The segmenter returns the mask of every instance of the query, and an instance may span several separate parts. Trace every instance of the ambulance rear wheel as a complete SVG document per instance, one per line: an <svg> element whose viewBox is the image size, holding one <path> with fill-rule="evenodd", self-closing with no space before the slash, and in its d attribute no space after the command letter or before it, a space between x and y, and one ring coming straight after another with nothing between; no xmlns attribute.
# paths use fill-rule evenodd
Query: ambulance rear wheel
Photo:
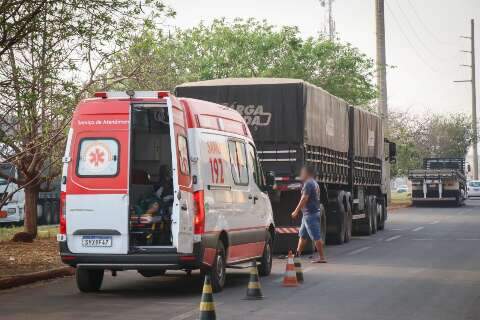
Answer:
<svg viewBox="0 0 480 320"><path fill-rule="evenodd" d="M202 274L208 274L210 277L212 289L214 293L222 291L224 287L226 279L226 259L225 248L223 242L219 241L217 248L217 250L213 264L210 268L202 270Z"/></svg>
<svg viewBox="0 0 480 320"><path fill-rule="evenodd" d="M91 270L80 268L76 270L76 281L78 289L82 292L88 293L89 292L95 292L99 291L103 281L104 274L104 270Z"/></svg>
<svg viewBox="0 0 480 320"><path fill-rule="evenodd" d="M258 267L258 271L260 276L266 276L270 275L272 267L272 241L270 235L268 233L262 257L260 261L260 265Z"/></svg>

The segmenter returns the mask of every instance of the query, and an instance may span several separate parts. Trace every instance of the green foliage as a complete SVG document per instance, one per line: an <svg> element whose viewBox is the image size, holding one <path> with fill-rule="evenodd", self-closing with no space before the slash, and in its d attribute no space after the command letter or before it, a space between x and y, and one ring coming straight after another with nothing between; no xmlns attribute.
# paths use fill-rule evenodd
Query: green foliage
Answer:
<svg viewBox="0 0 480 320"><path fill-rule="evenodd" d="M337 42L332 42L322 37L302 39L297 27L285 27L277 28L264 21L238 19L231 23L221 20L216 20L210 25L201 24L189 30L177 30L174 34L167 35L161 31L148 28L139 36L133 39L128 52L117 54L113 60L116 72L133 75L117 84L117 88L170 89L183 82L232 77L279 77L303 79L321 87L355 105L365 105L371 103L376 97L376 91L372 80L374 69L373 62L350 45Z"/></svg>
<svg viewBox="0 0 480 320"><path fill-rule="evenodd" d="M0 58L0 160L15 164L21 176L13 182L25 189L26 198L25 211L25 225L28 233L36 234L36 200L41 185L47 185L59 174L61 155L63 153L66 130L70 122L73 109L80 99L85 96L99 81L113 83L124 76L110 72L108 61L113 55L125 49L135 31L156 24L163 16L174 14L159 0L146 0L133 2L129 0L67 0L61 1L45 0L39 5L19 5L11 12L1 12L0 31L10 30L8 15L14 14L20 17L29 17L25 31L14 43L10 42L6 47L1 40ZM10 194L1 194L0 207L8 200ZM17 34L10 31L6 34Z"/></svg>
<svg viewBox="0 0 480 320"><path fill-rule="evenodd" d="M420 117L406 113L399 113L391 112L390 117L389 126L390 138L397 143L397 163L392 166L391 176L403 176L407 175L409 170L421 168L423 164L423 158L430 157L465 157L473 139L473 132L471 124L471 118L467 115L460 113L456 113L444 115L431 115L424 117Z"/></svg>

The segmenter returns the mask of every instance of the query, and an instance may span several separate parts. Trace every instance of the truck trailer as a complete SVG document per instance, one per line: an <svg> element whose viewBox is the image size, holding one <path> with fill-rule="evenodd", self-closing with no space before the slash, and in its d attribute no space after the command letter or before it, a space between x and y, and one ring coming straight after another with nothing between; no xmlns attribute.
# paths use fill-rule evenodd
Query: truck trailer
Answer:
<svg viewBox="0 0 480 320"><path fill-rule="evenodd" d="M448 203L459 206L463 204L467 194L467 188L465 170L465 158L424 158L423 169L417 169L409 171L408 177L412 184L412 204L415 205L433 203Z"/></svg>
<svg viewBox="0 0 480 320"><path fill-rule="evenodd" d="M275 245L275 252L279 253L295 248L298 237L298 228L300 221L292 219L290 215L298 202L302 185L297 177L303 164L313 166L318 174L316 178L321 187L321 220L323 235L328 242L339 244L350 241L353 231L368 235L384 228L387 217L387 193L385 177L385 162L395 158L394 144L384 140L381 118L376 115L352 106L322 89L302 80L294 79L264 78L241 78L239 79L222 79L188 83L178 86L175 90L177 96L194 98L219 103L236 110L244 117L253 135L264 170L268 172L274 172L276 183L275 191L270 194L273 209L277 235ZM385 143L389 151L385 158Z"/></svg>

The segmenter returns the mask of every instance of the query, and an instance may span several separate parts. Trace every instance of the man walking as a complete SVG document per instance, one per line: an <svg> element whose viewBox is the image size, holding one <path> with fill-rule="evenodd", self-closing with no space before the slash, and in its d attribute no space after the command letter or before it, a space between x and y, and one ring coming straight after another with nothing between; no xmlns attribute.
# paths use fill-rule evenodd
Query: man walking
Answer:
<svg viewBox="0 0 480 320"><path fill-rule="evenodd" d="M325 232L325 230L321 230L320 217L320 188L318 184L315 180L315 171L311 166L303 166L300 173L300 178L303 183L301 198L296 208L290 216L295 219L299 217L301 210L303 214L301 226L299 232L299 240L296 254L300 256L307 242L307 236L309 236L315 243L318 253L317 255L313 257L312 263L327 263L324 253L323 244L321 237L321 232Z"/></svg>

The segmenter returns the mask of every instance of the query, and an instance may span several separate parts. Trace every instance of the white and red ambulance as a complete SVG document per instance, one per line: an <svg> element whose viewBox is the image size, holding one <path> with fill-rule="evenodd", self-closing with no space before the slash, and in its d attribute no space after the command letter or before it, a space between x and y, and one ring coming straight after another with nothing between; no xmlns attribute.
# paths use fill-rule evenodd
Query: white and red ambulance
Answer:
<svg viewBox="0 0 480 320"><path fill-rule="evenodd" d="M77 286L84 292L100 290L104 271L138 270L144 276L161 275L172 269L191 271L196 268L210 274L214 290L221 290L225 282L225 269L229 266L255 260L260 262L259 271L263 276L270 273L272 261L272 244L275 233L271 206L266 191L273 186L273 173L265 179L250 132L241 115L229 108L200 100L177 98L165 92L97 92L94 98L81 101L74 112L63 161L61 196L62 204L60 230L58 237L62 261L76 268Z"/></svg>

